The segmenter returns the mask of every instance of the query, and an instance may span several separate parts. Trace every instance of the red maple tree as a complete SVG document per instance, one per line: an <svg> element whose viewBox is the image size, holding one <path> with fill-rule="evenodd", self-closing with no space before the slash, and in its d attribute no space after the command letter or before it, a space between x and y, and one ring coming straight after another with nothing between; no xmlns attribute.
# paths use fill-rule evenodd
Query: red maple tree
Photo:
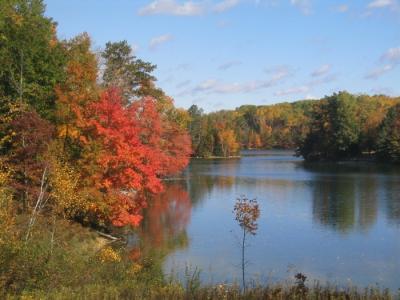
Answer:
<svg viewBox="0 0 400 300"><path fill-rule="evenodd" d="M147 194L158 194L164 189L161 180L162 176L170 175L182 170L188 163L191 146L189 138L185 132L163 117L157 109L156 100L151 97L145 97L125 107L119 92L116 88L110 88L102 93L99 101L92 104L89 108L91 117L88 123L93 138L101 143L102 147L96 161L101 167L101 174L96 174L97 186L106 196L107 200L111 207L111 220L114 226L123 226L129 224L137 226L142 218L141 211L146 205L145 199Z"/></svg>

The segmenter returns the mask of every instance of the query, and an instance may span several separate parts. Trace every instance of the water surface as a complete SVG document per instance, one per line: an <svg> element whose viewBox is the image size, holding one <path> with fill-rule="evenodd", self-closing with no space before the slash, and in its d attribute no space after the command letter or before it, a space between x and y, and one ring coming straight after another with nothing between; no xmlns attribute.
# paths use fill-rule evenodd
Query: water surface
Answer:
<svg viewBox="0 0 400 300"><path fill-rule="evenodd" d="M308 164L288 151L246 151L241 159L194 159L182 176L168 182L166 192L150 206L146 214L142 235L151 249L159 251L164 259L164 270L182 276L187 266L198 267L201 271L201 279L206 283L215 283L240 281L240 228L235 221L232 211L236 198L241 195L258 199L261 210L257 235L249 238L249 244L246 250L247 266L247 278L265 282L281 282L293 277L294 272L301 272L307 275L310 281L316 280L344 285L350 284L362 286L378 284L396 291L400 286L400 167L357 162L339 163L318 163Z"/></svg>

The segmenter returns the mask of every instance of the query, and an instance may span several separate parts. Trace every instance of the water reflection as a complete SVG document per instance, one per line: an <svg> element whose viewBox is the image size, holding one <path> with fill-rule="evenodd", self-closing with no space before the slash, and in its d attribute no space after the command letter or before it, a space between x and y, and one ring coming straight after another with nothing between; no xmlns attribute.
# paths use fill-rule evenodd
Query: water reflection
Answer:
<svg viewBox="0 0 400 300"><path fill-rule="evenodd" d="M137 260L141 258L142 253L154 255L155 249L158 257L162 258L170 253L179 249L185 249L188 245L188 238L186 228L190 220L191 214L191 209L192 205L188 194L184 185L180 182L166 183L164 192L150 201L148 208L145 210L144 219L138 232L130 236L130 256L133 260Z"/></svg>
<svg viewBox="0 0 400 300"><path fill-rule="evenodd" d="M293 189L302 182L312 190L312 213L314 222L332 229L341 233L347 233L353 230L366 231L374 225L377 220L378 212L378 201L386 203L386 212L388 221L395 224L400 224L400 184L399 180L400 174L392 167L385 165L374 165L370 163L320 164L309 164L301 162L289 156L278 156L279 152L274 155L280 158L266 162L262 161L263 177L256 173L260 165L252 168L248 157L241 160L199 160L192 163L186 172L187 186L192 202L195 206L205 200L209 194L216 190L228 190L238 186L244 190L249 189L259 189L266 188L273 198L283 201L289 196L284 194ZM249 158L263 156L258 153ZM305 197L305 195L296 195L296 197ZM249 171L246 167L251 168L248 176Z"/></svg>
<svg viewBox="0 0 400 300"><path fill-rule="evenodd" d="M384 203L389 207L386 211L388 220L395 223L400 221L399 180L400 174L396 172L395 168L384 165L373 165L369 163L320 164L310 164L304 163L304 169L313 174L313 217L314 221L322 225L329 227L342 233L350 232L352 230L357 230L366 231L374 225L378 218L379 202Z"/></svg>
<svg viewBox="0 0 400 300"><path fill-rule="evenodd" d="M253 153L236 160L193 160L180 180L168 183L165 193L153 201L147 210L139 235L132 252L133 257L140 255L139 248L143 251L157 251L160 258L165 259L164 268L167 272L174 268L183 268L187 264L198 266L217 281L235 280L239 255L233 231L236 227L232 213L233 204L237 196L244 194L251 198L258 198L261 208L259 232L250 249L252 264L248 273L257 274L273 274L277 280L287 278L287 266L292 263L311 278L338 281L344 278L352 278L353 282L364 285L377 282L388 287L396 287L395 279L400 273L400 262L398 258L400 243L398 232L400 225L400 171L398 167L366 163L322 164L308 164L286 152Z"/></svg>
<svg viewBox="0 0 400 300"><path fill-rule="evenodd" d="M353 182L338 180L334 181L326 180L318 181L315 184L313 196L313 220L323 225L329 226L336 230L343 232L347 232L353 228L355 224L355 187Z"/></svg>
<svg viewBox="0 0 400 300"><path fill-rule="evenodd" d="M357 186L358 200L359 205L358 216L358 227L362 229L366 229L373 226L372 225L376 222L377 218L378 204L378 189L379 185L377 181L371 177L367 177Z"/></svg>
<svg viewBox="0 0 400 300"><path fill-rule="evenodd" d="M395 179L388 181L385 182L384 187L384 194L383 192L384 197L389 200L386 203L386 212L388 220L388 222L394 225L400 226L400 184L399 180Z"/></svg>

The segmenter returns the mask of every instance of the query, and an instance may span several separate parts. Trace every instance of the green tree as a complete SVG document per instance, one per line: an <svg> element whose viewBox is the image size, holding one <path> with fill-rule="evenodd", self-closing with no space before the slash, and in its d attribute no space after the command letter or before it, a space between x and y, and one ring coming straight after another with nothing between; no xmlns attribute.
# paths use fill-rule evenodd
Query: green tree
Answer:
<svg viewBox="0 0 400 300"><path fill-rule="evenodd" d="M352 95L346 92L341 92L328 98L328 103L330 119L332 126L332 132L333 136L332 140L332 145L333 159L357 155L359 152L358 143L359 139L360 129L358 125L356 112L357 106L356 98Z"/></svg>
<svg viewBox="0 0 400 300"><path fill-rule="evenodd" d="M386 160L391 161L398 163L400 162L400 104L398 104L391 108L387 114L382 124L380 129L380 133L378 143L378 155L382 160Z"/></svg>
<svg viewBox="0 0 400 300"><path fill-rule="evenodd" d="M152 83L156 80L152 73L156 67L155 65L137 58L133 55L131 46L125 41L121 41L119 42L108 42L105 49L102 53L102 57L104 60L104 65L103 82L106 87L117 87L120 89L125 100L129 102L141 96L150 95L149 89L153 93L151 96L155 97L154 93L160 93L161 91L154 88Z"/></svg>
<svg viewBox="0 0 400 300"><path fill-rule="evenodd" d="M335 160L357 156L360 152L359 142L360 130L357 114L357 103L355 97L346 92L340 92L324 99L315 105L314 109L309 133L299 147L299 153L307 160L316 160L320 159Z"/></svg>
<svg viewBox="0 0 400 300"><path fill-rule="evenodd" d="M362 151L367 153L372 154L376 151L379 138L380 125L385 117L389 109L399 102L394 98L382 95L370 96L364 95L360 95L357 99L358 105L357 114L359 119L360 127L360 147Z"/></svg>
<svg viewBox="0 0 400 300"><path fill-rule="evenodd" d="M63 80L64 76L65 55L63 49L57 39L55 32L56 25L51 18L44 17L45 6L42 0L5 0L1 1L0 20L0 73L0 97L9 101L16 101L25 102L32 106L41 116L48 119L52 119L55 103L55 94L54 89L55 85Z"/></svg>
<svg viewBox="0 0 400 300"><path fill-rule="evenodd" d="M188 111L190 118L189 128L189 132L191 136L193 150L195 155L198 154L199 148L201 144L202 140L202 120L203 110L196 105L192 105L188 110Z"/></svg>

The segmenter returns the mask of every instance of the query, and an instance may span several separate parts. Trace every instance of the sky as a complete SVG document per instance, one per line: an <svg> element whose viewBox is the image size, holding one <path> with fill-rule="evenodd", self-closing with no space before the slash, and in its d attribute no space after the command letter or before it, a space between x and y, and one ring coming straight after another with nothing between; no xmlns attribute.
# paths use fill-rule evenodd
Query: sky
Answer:
<svg viewBox="0 0 400 300"><path fill-rule="evenodd" d="M174 98L177 107L189 108L194 103L208 112L224 109L232 109L246 104L263 105L307 99L317 99L345 89L351 93L400 95L400 0L191 0L113 0L45 0L47 8L46 15L53 18L58 24L58 34L61 39L68 39L86 31L92 38L94 50L100 51L108 41L127 40L137 57L157 65L154 75L158 78L157 85Z"/></svg>

